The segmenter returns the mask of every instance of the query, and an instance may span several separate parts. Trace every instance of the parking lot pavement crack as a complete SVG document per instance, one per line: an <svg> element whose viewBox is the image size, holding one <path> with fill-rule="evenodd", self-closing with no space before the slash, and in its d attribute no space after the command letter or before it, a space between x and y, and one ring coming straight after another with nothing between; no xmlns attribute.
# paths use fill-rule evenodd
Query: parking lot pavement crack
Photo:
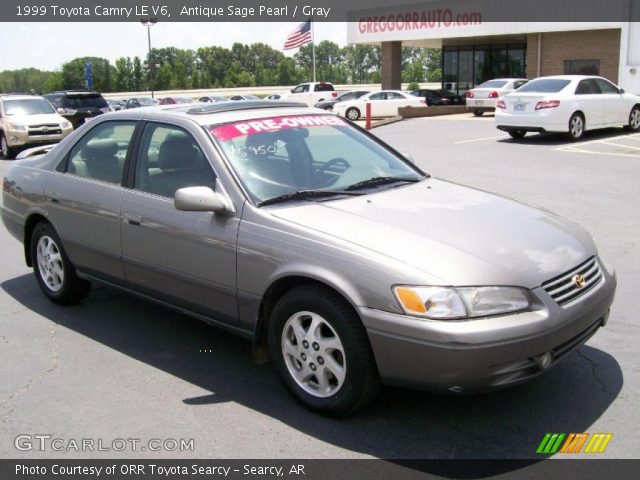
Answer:
<svg viewBox="0 0 640 480"><path fill-rule="evenodd" d="M59 344L56 329L56 323L50 326L49 334L51 345L48 366L39 374L33 377L17 390L12 393L0 402L0 409L7 409L0 417L0 423L6 423L14 408L8 408L11 403L18 397L26 392L35 384L42 380L47 375L57 369L59 362ZM6 341L5 337L1 337L5 342Z"/></svg>
<svg viewBox="0 0 640 480"><path fill-rule="evenodd" d="M610 391L605 383L598 375L597 369L598 365L594 361L584 354L583 354L581 350L577 350L578 356L582 358L589 364L592 375L595 381L600 385L602 390L612 398L616 398L616 394Z"/></svg>

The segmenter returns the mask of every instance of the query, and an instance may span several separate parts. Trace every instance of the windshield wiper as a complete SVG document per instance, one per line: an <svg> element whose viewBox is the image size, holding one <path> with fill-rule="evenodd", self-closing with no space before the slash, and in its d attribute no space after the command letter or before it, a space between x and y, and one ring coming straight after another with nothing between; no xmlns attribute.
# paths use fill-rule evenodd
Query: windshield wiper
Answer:
<svg viewBox="0 0 640 480"><path fill-rule="evenodd" d="M279 203L290 200L305 199L317 198L341 195L354 196L363 195L363 193L338 190L333 191L329 190L300 190L298 191L284 194L261 201L256 205L259 207L272 204Z"/></svg>
<svg viewBox="0 0 640 480"><path fill-rule="evenodd" d="M350 191L362 189L375 186L396 183L400 182L411 183L416 183L422 180L422 178L390 177L392 176L381 176L377 177L374 177L351 185L344 190L346 191Z"/></svg>

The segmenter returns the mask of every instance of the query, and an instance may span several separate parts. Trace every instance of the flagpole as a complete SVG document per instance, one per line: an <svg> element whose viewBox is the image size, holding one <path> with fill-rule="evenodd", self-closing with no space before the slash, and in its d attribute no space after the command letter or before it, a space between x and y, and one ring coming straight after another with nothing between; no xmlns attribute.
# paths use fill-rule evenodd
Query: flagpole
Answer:
<svg viewBox="0 0 640 480"><path fill-rule="evenodd" d="M313 21L311 17L310 19L311 28L312 40L312 53L313 75L313 82L316 82L316 67L315 46L315 35Z"/></svg>

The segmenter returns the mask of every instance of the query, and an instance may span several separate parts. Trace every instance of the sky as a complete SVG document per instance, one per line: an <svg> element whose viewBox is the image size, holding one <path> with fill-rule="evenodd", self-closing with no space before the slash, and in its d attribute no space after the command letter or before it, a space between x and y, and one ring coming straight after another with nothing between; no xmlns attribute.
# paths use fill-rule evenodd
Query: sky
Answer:
<svg viewBox="0 0 640 480"><path fill-rule="evenodd" d="M104 23L10 23L0 23L0 45L4 45L0 61L0 71L32 67L44 70L58 70L63 63L76 57L93 56L107 58L113 63L117 57L137 56L144 58L148 49L146 28L136 22ZM152 47L197 48L203 46L218 46L229 47L235 42L250 44L258 42L266 43L276 49L281 50L287 35L297 26L298 22L282 23L273 22L257 23L240 22L194 23L166 23L157 24L151 28ZM347 42L347 24L336 22L315 22L315 41L330 40L343 47ZM284 53L292 56L298 49Z"/></svg>

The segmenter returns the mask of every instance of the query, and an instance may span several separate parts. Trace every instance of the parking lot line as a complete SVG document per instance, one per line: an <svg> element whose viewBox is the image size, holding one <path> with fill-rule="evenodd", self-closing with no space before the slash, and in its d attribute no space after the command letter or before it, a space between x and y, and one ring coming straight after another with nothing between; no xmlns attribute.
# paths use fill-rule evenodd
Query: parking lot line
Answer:
<svg viewBox="0 0 640 480"><path fill-rule="evenodd" d="M491 140L505 138L504 134L499 136L484 137L475 139L454 142L454 144L464 144L481 141Z"/></svg>
<svg viewBox="0 0 640 480"><path fill-rule="evenodd" d="M635 150L640 150L640 146L634 146L623 144L616 143L609 141L603 140L602 143L608 145L625 148L629 148Z"/></svg>
<svg viewBox="0 0 640 480"><path fill-rule="evenodd" d="M571 146L564 146L555 150L573 153L581 153L597 155L621 156L625 157L640 158L640 151L638 155L634 154L630 154L610 152L597 151L593 151Z"/></svg>

